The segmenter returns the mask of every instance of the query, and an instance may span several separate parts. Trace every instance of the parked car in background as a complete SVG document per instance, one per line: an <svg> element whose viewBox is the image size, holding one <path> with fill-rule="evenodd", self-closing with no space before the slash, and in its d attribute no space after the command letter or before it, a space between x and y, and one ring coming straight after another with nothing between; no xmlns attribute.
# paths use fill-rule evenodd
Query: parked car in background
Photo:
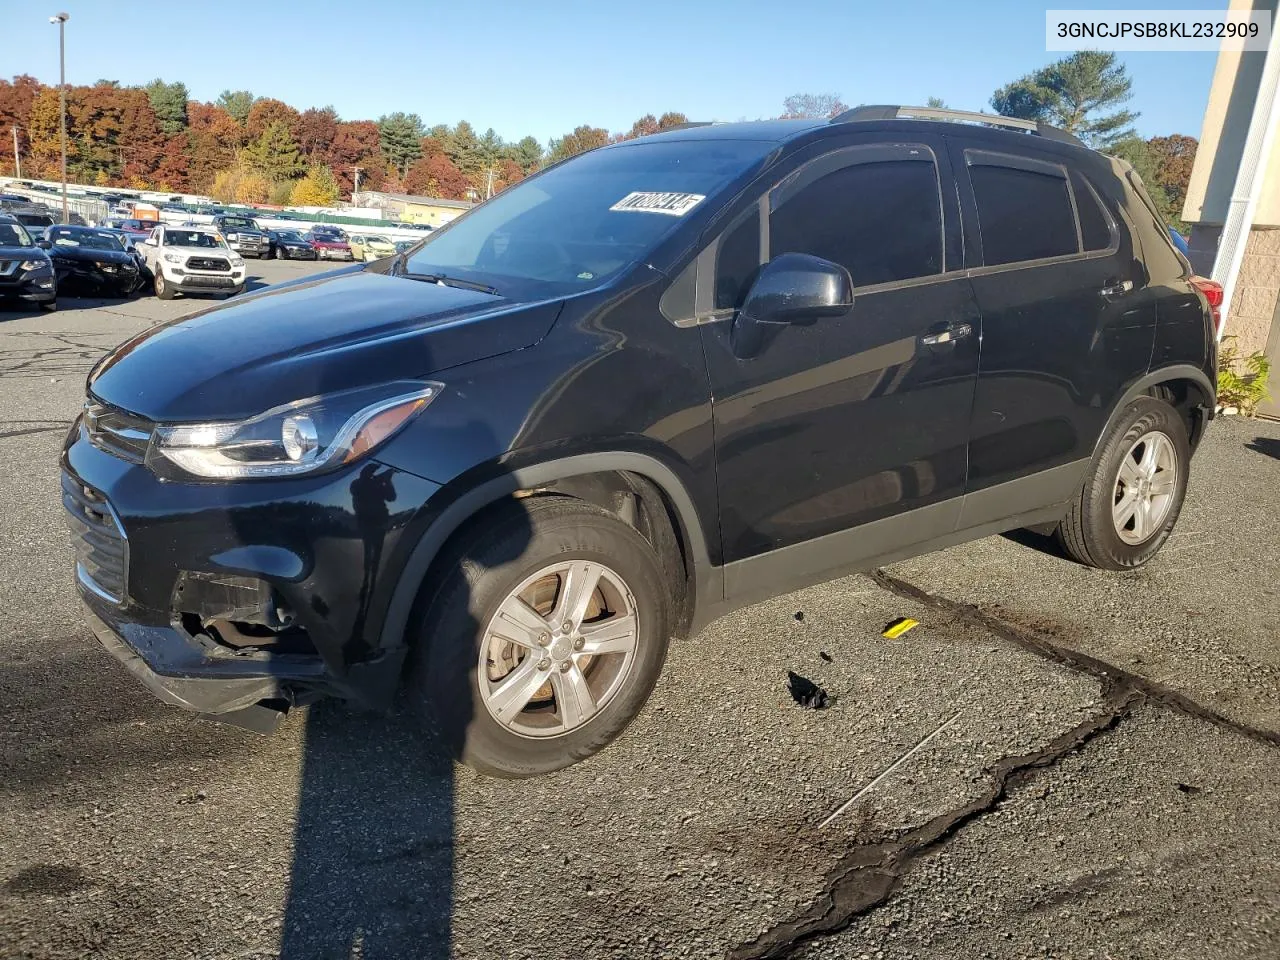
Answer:
<svg viewBox="0 0 1280 960"><path fill-rule="evenodd" d="M195 227L178 227L160 224L142 244L143 254L154 277L153 283L156 295L162 299L172 299L178 294L218 294L230 296L243 292L246 280L245 262L230 248L219 230L211 226Z"/></svg>
<svg viewBox="0 0 1280 960"><path fill-rule="evenodd" d="M398 254L406 252L416 246L419 241L415 240L397 240L395 243L395 252Z"/></svg>
<svg viewBox="0 0 1280 960"><path fill-rule="evenodd" d="M305 236L310 240L320 237L331 237L346 240L347 236L346 232L340 228L332 225L320 224L315 224L306 232Z"/></svg>
<svg viewBox="0 0 1280 960"><path fill-rule="evenodd" d="M351 246L345 237L324 233L317 234L313 233L310 238L310 243L316 252L318 259L350 261L355 259Z"/></svg>
<svg viewBox="0 0 1280 960"><path fill-rule="evenodd" d="M36 240L24 225L10 215L0 213L0 306L12 306L16 304L33 304L50 311L56 310L57 289L55 272L48 254L38 246Z"/></svg>
<svg viewBox="0 0 1280 960"><path fill-rule="evenodd" d="M17 208L11 210L7 213L34 233L42 233L44 229L56 223L56 219L53 214L44 208L31 206L24 208Z"/></svg>
<svg viewBox="0 0 1280 960"><path fill-rule="evenodd" d="M136 241L143 240L150 236L156 225L154 222L126 217L108 217L102 225L111 229L120 230Z"/></svg>
<svg viewBox="0 0 1280 960"><path fill-rule="evenodd" d="M271 256L277 259L300 259L313 260L317 259L317 251L312 245L302 234L295 230L271 230L269 234Z"/></svg>
<svg viewBox="0 0 1280 960"><path fill-rule="evenodd" d="M234 214L220 214L213 218L213 226L221 232L231 249L245 256L260 258L267 256L270 248L269 237L253 218Z"/></svg>
<svg viewBox="0 0 1280 960"><path fill-rule="evenodd" d="M395 246L389 238L380 235L354 234L349 237L349 242L354 260L370 261L394 255L396 251Z"/></svg>
<svg viewBox="0 0 1280 960"><path fill-rule="evenodd" d="M112 234L118 238L122 246L130 255L138 266L141 279L144 285L149 285L153 279L146 264L145 258L138 246L139 240L122 230L112 228L98 227L96 229Z"/></svg>
<svg viewBox="0 0 1280 960"><path fill-rule="evenodd" d="M139 288L141 280L138 262L113 231L73 225L55 225L47 229L38 245L47 251L55 269L59 289L66 293L80 292L126 298Z"/></svg>

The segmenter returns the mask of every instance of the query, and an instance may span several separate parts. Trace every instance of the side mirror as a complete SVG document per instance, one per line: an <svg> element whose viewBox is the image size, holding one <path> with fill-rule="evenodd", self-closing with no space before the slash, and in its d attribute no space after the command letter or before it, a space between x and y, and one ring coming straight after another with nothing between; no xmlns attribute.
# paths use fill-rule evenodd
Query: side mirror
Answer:
<svg viewBox="0 0 1280 960"><path fill-rule="evenodd" d="M776 257L762 267L734 321L730 336L733 353L742 360L758 355L785 326L796 324L808 324L819 318L842 315L853 306L853 281L848 271L842 266L809 254L787 253Z"/></svg>
<svg viewBox="0 0 1280 960"><path fill-rule="evenodd" d="M36 241L36 246L42 249L47 250L52 249L53 245L52 242L46 239L41 239Z"/></svg>
<svg viewBox="0 0 1280 960"><path fill-rule="evenodd" d="M149 236L143 240L143 244L150 246L157 246L158 242L156 238Z"/></svg>

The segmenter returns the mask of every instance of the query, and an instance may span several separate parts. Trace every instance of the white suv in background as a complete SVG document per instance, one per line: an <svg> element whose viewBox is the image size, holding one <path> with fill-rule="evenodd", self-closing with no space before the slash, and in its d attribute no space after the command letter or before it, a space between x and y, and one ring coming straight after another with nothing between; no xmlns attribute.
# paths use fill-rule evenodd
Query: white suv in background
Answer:
<svg viewBox="0 0 1280 960"><path fill-rule="evenodd" d="M179 293L224 294L231 297L244 291L246 279L245 261L229 248L223 236L215 229L204 226L176 226L163 224L156 227L151 235L138 246L154 276L155 294L162 299L172 299Z"/></svg>

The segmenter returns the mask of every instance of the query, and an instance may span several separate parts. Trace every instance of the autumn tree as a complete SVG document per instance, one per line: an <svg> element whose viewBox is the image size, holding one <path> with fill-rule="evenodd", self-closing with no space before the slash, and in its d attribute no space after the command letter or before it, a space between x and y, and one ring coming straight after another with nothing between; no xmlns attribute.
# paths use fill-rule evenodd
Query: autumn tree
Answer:
<svg viewBox="0 0 1280 960"><path fill-rule="evenodd" d="M275 120L263 129L259 137L247 144L242 153L244 163L251 169L260 173L270 181L293 179L303 172L305 164L286 123L282 120Z"/></svg>
<svg viewBox="0 0 1280 960"><path fill-rule="evenodd" d="M1198 141L1194 137L1178 134L1152 138L1146 142L1154 160L1154 180L1168 196L1171 207L1180 214L1184 203L1198 145Z"/></svg>
<svg viewBox="0 0 1280 960"><path fill-rule="evenodd" d="M339 119L336 111L331 105L323 108L310 108L302 112L299 118L295 135L299 148L303 155L313 162L325 156L336 135Z"/></svg>
<svg viewBox="0 0 1280 960"><path fill-rule="evenodd" d="M265 203L270 193L270 183L260 173L238 166L217 172L209 191L211 196L220 203Z"/></svg>
<svg viewBox="0 0 1280 960"><path fill-rule="evenodd" d="M1001 115L1048 123L1074 134L1095 148L1104 149L1135 137L1133 125L1139 114L1120 106L1131 98L1131 81L1124 66L1111 51L1080 51L1048 65L997 90L991 98L991 106Z"/></svg>
<svg viewBox="0 0 1280 960"><path fill-rule="evenodd" d="M161 132L168 135L180 133L188 126L187 109L189 95L186 85L180 82L168 83L158 78L145 85L144 89L158 120Z"/></svg>
<svg viewBox="0 0 1280 960"><path fill-rule="evenodd" d="M379 189L383 184L387 162L382 153L380 132L376 122L364 120L358 121L339 122L326 156L326 165L333 171L342 193L349 193L353 188L354 167L362 167L361 186L366 189Z"/></svg>
<svg viewBox="0 0 1280 960"><path fill-rule="evenodd" d="M234 161L236 151L242 143L243 129L225 109L217 106L191 101L187 106L188 123L185 152L188 163L188 181L192 190L204 192L210 189L215 173L229 167Z"/></svg>
<svg viewBox="0 0 1280 960"><path fill-rule="evenodd" d="M548 162L553 163L580 153L606 145L609 141L609 134L606 129L582 125L562 137L551 141L549 145Z"/></svg>
<svg viewBox="0 0 1280 960"><path fill-rule="evenodd" d="M331 171L325 166L313 166L303 178L294 183L288 203L295 206L330 206L338 199L339 193L338 185Z"/></svg>
<svg viewBox="0 0 1280 960"><path fill-rule="evenodd" d="M8 136L10 146L12 142L12 130L17 129L20 155L27 155L31 149L27 126L32 106L42 87L34 77L24 74L13 78L12 82L0 80L0 135ZM0 171L16 172L13 168L11 151L0 149Z"/></svg>
<svg viewBox="0 0 1280 960"><path fill-rule="evenodd" d="M409 167L420 155L420 141L424 133L423 123L418 115L398 112L382 116L377 122L382 153L403 179Z"/></svg>
<svg viewBox="0 0 1280 960"><path fill-rule="evenodd" d="M215 105L221 108L231 115L241 126L245 125L254 102L256 98L251 92L243 90L238 91L224 90L215 101Z"/></svg>
<svg viewBox="0 0 1280 960"><path fill-rule="evenodd" d="M837 93L814 94L810 93L797 93L784 98L784 111L782 117L786 119L830 119L849 109Z"/></svg>
<svg viewBox="0 0 1280 960"><path fill-rule="evenodd" d="M659 131L670 129L685 124L689 122L688 118L683 112L669 111L661 115L658 120L658 127Z"/></svg>
<svg viewBox="0 0 1280 960"><path fill-rule="evenodd" d="M405 192L415 195L437 197L449 199L463 199L470 186L469 180L443 152L419 159L412 164L403 179L402 185Z"/></svg>
<svg viewBox="0 0 1280 960"><path fill-rule="evenodd" d="M295 143L298 139L301 116L297 110L277 99L269 98L260 98L255 101L250 109L244 124L247 136L251 141L260 137L274 123L282 123Z"/></svg>

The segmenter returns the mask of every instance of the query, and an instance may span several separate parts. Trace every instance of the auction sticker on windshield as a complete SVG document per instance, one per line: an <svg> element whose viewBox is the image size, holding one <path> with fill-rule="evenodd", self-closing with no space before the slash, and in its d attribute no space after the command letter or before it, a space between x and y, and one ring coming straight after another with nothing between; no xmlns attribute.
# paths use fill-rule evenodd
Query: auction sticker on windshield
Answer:
<svg viewBox="0 0 1280 960"><path fill-rule="evenodd" d="M704 199L705 195L669 192L632 192L609 208L612 211L649 212L677 216L683 216Z"/></svg>

